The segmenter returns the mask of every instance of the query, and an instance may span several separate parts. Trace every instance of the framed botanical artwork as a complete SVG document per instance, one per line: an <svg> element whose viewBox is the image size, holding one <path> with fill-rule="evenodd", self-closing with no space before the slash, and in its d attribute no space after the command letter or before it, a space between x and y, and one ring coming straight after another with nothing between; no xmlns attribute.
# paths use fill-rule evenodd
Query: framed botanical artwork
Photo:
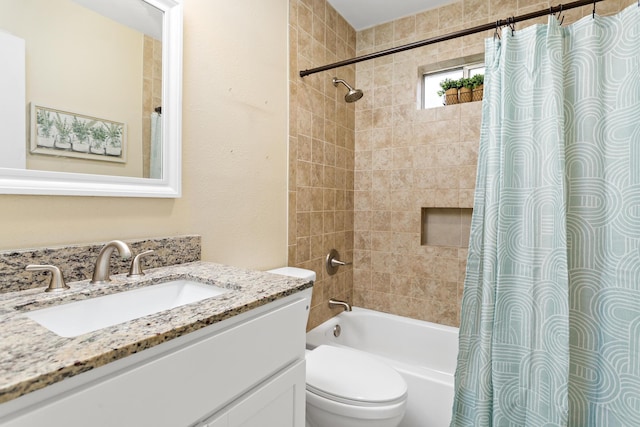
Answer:
<svg viewBox="0 0 640 427"><path fill-rule="evenodd" d="M30 153L37 154L112 162L126 163L126 124L122 123L59 110L31 103L30 114Z"/></svg>

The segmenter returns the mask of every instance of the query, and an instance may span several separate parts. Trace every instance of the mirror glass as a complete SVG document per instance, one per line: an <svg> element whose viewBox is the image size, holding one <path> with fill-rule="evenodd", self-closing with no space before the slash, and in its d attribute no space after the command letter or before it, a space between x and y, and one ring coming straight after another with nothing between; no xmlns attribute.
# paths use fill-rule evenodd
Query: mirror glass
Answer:
<svg viewBox="0 0 640 427"><path fill-rule="evenodd" d="M179 155L181 48L181 4L172 0L0 0L0 52L10 65L4 72L0 70L0 81L13 81L11 87L1 87L14 95L0 99L0 125L12 129L0 142L0 193L146 196L173 197L179 195Z"/></svg>

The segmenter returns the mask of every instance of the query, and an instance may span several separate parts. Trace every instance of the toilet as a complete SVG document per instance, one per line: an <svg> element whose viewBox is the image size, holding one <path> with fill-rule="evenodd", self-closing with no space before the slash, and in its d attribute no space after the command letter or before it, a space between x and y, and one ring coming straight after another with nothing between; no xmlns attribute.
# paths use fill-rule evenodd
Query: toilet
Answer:
<svg viewBox="0 0 640 427"><path fill-rule="evenodd" d="M327 345L322 345L306 351L306 427L398 427L405 413L407 398L407 385L401 375L390 366L364 352L352 349ZM268 272L315 281L317 275L313 271L292 267L283 267Z"/></svg>

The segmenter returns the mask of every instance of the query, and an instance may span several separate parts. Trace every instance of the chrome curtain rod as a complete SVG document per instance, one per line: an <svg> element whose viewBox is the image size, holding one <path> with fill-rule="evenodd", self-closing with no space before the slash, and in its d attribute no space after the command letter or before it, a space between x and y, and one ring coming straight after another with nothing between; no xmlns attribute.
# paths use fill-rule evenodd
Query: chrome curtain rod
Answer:
<svg viewBox="0 0 640 427"><path fill-rule="evenodd" d="M511 26L518 22L524 21L535 18L551 14L560 13L566 10L588 5L593 4L595 13L595 3L605 0L580 0L574 2L549 8L526 14L501 20L494 23L486 24L416 42L353 58L314 68L306 70L299 71L300 78L308 75L368 60L401 52L412 49L465 36L506 26Z"/></svg>

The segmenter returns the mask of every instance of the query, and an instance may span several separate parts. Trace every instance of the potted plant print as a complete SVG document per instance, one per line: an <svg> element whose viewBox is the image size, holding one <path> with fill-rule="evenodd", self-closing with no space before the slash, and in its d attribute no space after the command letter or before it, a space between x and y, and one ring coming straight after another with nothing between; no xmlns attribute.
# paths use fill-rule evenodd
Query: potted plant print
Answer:
<svg viewBox="0 0 640 427"><path fill-rule="evenodd" d="M447 78L440 82L441 89L436 93L440 96L445 96L445 101L444 105L448 105L455 104L459 103L458 94L458 90L461 86L459 80L454 80Z"/></svg>
<svg viewBox="0 0 640 427"><path fill-rule="evenodd" d="M102 124L92 127L90 132L92 136L90 144L90 153L103 155L105 154L106 142L108 134L103 122Z"/></svg>
<svg viewBox="0 0 640 427"><path fill-rule="evenodd" d="M88 153L90 146L89 140L90 134L90 130L95 121L89 122L78 118L74 115L71 126L73 133L72 143L72 147L73 151Z"/></svg>
<svg viewBox="0 0 640 427"><path fill-rule="evenodd" d="M72 129L70 124L65 120L67 119L62 119L59 113L55 113L54 124L57 131L57 136L54 144L56 148L68 150L72 147L71 141L71 137Z"/></svg>
<svg viewBox="0 0 640 427"><path fill-rule="evenodd" d="M51 116L50 112L41 109L37 109L36 117L37 127L37 145L44 147L53 147L55 142L54 125L54 120Z"/></svg>
<svg viewBox="0 0 640 427"><path fill-rule="evenodd" d="M104 154L104 147L106 146L107 132L103 125L102 124L93 126L89 129L90 137L91 135L90 142L90 147L95 147L97 148L102 147L102 151L101 154Z"/></svg>
<svg viewBox="0 0 640 427"><path fill-rule="evenodd" d="M107 137L106 154L112 156L120 156L122 151L122 129L121 125L111 123L106 126Z"/></svg>

